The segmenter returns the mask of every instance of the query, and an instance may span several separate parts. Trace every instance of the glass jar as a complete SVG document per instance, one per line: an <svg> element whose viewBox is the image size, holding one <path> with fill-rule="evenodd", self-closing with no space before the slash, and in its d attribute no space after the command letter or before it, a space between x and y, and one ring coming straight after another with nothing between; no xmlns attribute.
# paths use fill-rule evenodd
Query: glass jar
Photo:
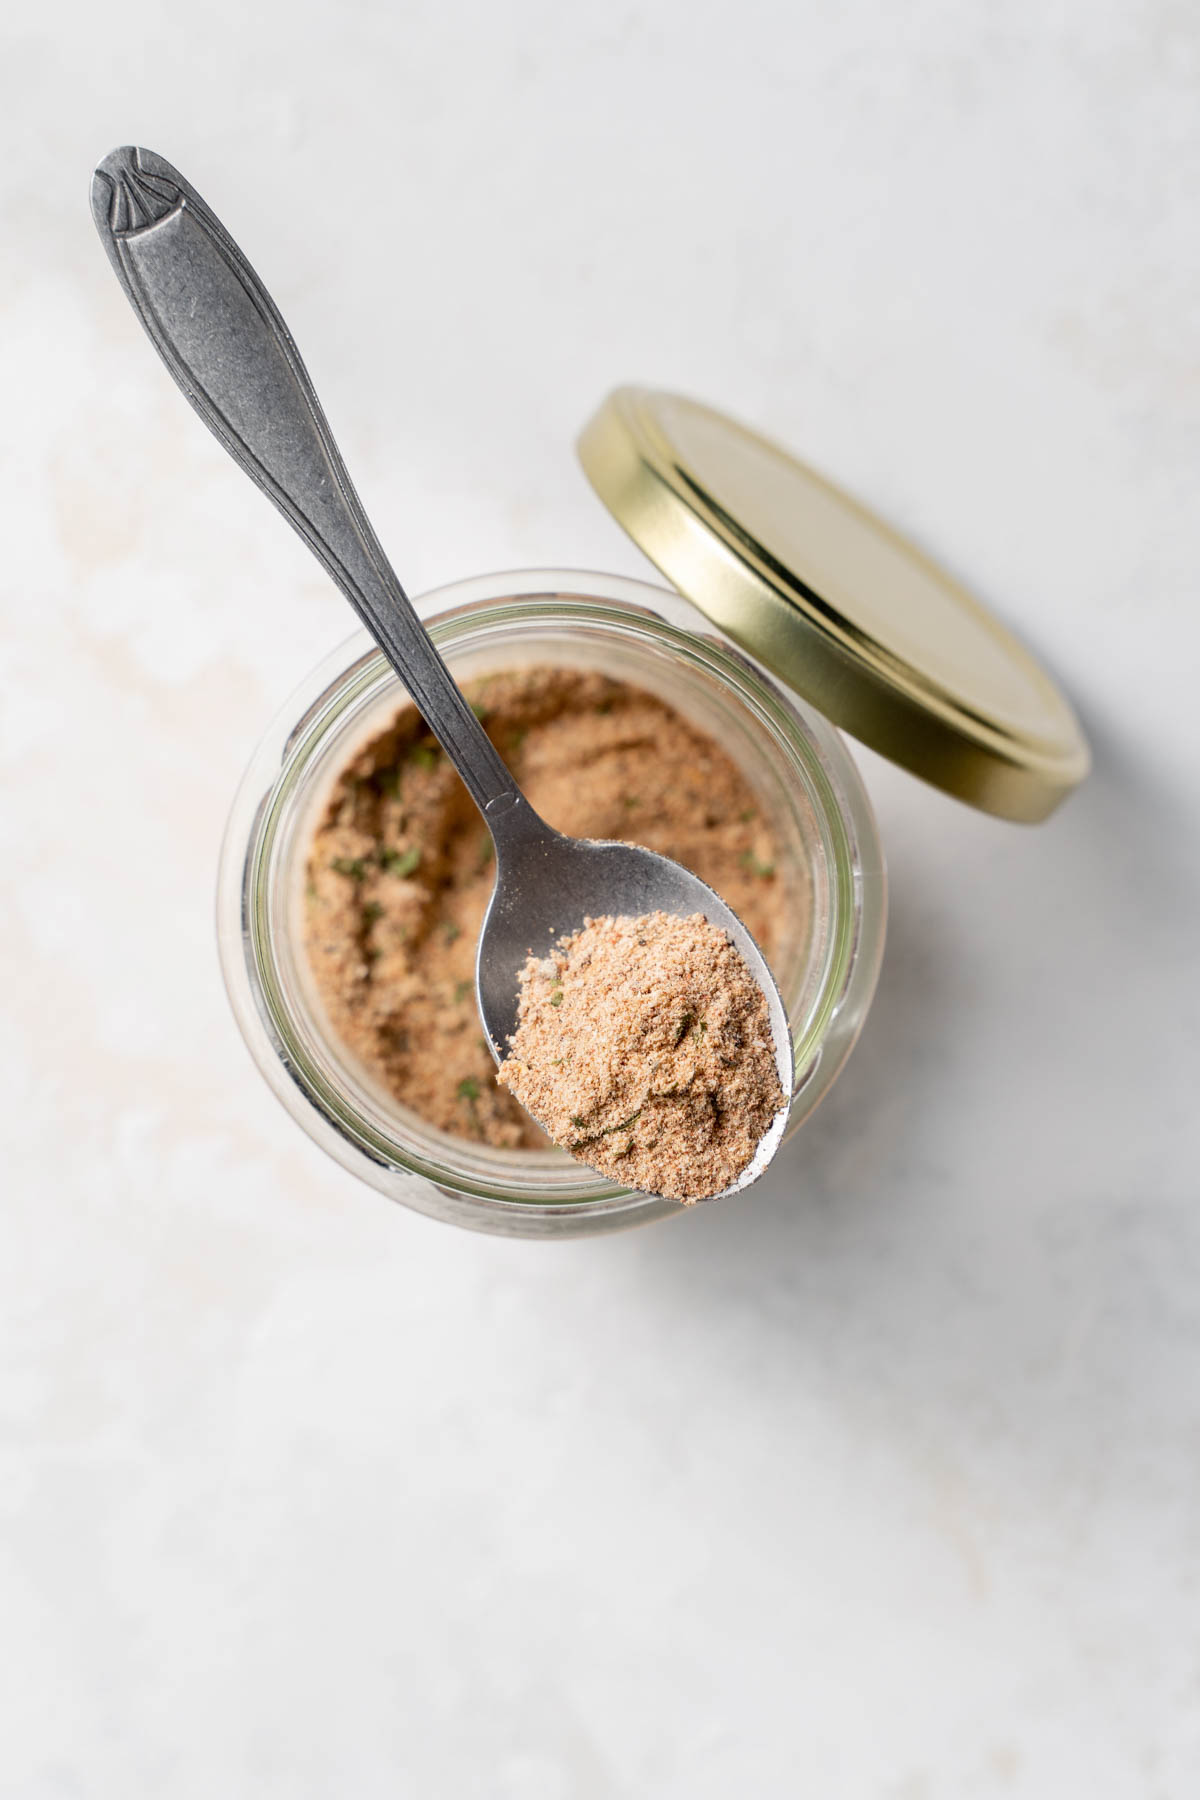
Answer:
<svg viewBox="0 0 1200 1800"><path fill-rule="evenodd" d="M835 728L737 648L679 593L639 581L580 572L522 571L470 579L435 590L414 602L443 656L459 680L527 663L594 669L652 691L716 740L745 772L777 839L777 875L795 902L796 926L772 959L793 1035L796 1077L787 1134L810 1116L847 1059L872 999L882 952L886 911L883 855L872 812L854 763ZM543 1237L595 1233L680 1214L678 1204L619 1188L556 1150L501 1150L446 1134L420 1119L379 1087L327 1027L304 948L305 865L311 836L337 777L355 752L388 722L406 697L397 676L363 631L318 666L279 715L256 752L236 796L222 851L218 895L218 935L224 978L238 1024L257 1065L296 1121L341 1164L390 1197L438 1219L508 1236Z"/></svg>

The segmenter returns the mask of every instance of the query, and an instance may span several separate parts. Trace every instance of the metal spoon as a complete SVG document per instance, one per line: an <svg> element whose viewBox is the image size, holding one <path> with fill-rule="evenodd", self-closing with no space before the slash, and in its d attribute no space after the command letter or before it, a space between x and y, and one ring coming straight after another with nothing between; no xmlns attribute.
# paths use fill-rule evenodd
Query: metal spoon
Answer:
<svg viewBox="0 0 1200 1800"><path fill-rule="evenodd" d="M529 805L451 676L392 570L361 506L291 335L263 285L225 229L186 180L163 157L141 148L122 146L99 163L92 180L93 216L118 278L153 343L190 402L240 466L282 511L338 584L389 659L482 813L495 847L496 881L476 952L478 1006L494 1054L499 1061L517 1024L518 973L528 953L581 926L585 916L701 913L729 936L765 992L781 1089L789 1097L793 1086L792 1047L785 1009L764 957L740 920L710 887L672 860L629 844L572 839L550 828ZM727 1194L743 1189L763 1173L780 1142L788 1113L785 1104L764 1136L753 1159Z"/></svg>

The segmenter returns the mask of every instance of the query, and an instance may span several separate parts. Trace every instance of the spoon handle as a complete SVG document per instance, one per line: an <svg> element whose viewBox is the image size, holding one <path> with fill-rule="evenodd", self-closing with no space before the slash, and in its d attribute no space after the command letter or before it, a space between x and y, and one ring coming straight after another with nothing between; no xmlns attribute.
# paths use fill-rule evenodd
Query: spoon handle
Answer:
<svg viewBox="0 0 1200 1800"><path fill-rule="evenodd" d="M163 158L142 148L122 147L103 159L92 178L92 206L95 222L121 284L157 350L186 396L233 458L280 509L332 576L381 646L493 830L501 818L523 813L526 830L536 818L445 665L391 568L362 508L294 341L266 289L227 232L187 181Z"/></svg>

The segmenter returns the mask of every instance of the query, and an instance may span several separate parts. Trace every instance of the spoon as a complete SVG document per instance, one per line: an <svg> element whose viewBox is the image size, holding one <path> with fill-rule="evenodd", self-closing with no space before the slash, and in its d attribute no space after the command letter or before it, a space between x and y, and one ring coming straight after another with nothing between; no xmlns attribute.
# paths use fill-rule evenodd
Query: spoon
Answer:
<svg viewBox="0 0 1200 1800"><path fill-rule="evenodd" d="M764 957L742 922L709 886L669 858L629 844L571 839L548 826L528 803L450 674L391 568L360 503L292 337L263 285L222 225L187 181L158 154L129 145L112 151L95 169L91 192L93 217L117 275L150 338L189 401L240 466L281 510L332 576L387 656L484 817L495 848L496 880L475 956L477 1002L492 1052L499 1062L517 1025L518 974L531 948L543 955L552 940L579 929L587 916L700 913L728 935L765 993L781 1090L790 1097L793 1085L792 1045L783 1003ZM762 1174L778 1147L788 1115L782 1106L746 1168L724 1194L740 1191Z"/></svg>

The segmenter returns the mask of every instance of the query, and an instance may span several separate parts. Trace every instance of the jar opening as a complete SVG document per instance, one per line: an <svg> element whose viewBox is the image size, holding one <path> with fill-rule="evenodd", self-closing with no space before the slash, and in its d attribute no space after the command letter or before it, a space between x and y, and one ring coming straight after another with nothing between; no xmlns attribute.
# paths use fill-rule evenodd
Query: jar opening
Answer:
<svg viewBox="0 0 1200 1800"><path fill-rule="evenodd" d="M882 930L882 873L870 810L848 757L830 728L804 714L747 657L709 630L696 631L689 604L643 584L592 576L547 580L516 576L463 584L427 597L421 606L438 646L459 679L529 663L597 669L657 694L720 744L747 775L784 850L780 877L788 882L796 925L775 965L793 1033L798 1083L790 1130L812 1109L848 1053L874 982ZM487 1228L490 1214L587 1215L593 1228L678 1211L672 1204L616 1188L556 1150L497 1150L431 1127L377 1086L331 1033L303 949L304 868L314 826L345 763L408 697L382 655L359 633L353 658L331 657L307 685L300 721L273 734L278 762L269 767L271 739L248 773L228 834L222 874L222 951L231 997L256 1060L300 1122L346 1165L409 1204ZM869 889L873 942L864 962L863 900ZM235 932L226 891L234 880L239 890Z"/></svg>

